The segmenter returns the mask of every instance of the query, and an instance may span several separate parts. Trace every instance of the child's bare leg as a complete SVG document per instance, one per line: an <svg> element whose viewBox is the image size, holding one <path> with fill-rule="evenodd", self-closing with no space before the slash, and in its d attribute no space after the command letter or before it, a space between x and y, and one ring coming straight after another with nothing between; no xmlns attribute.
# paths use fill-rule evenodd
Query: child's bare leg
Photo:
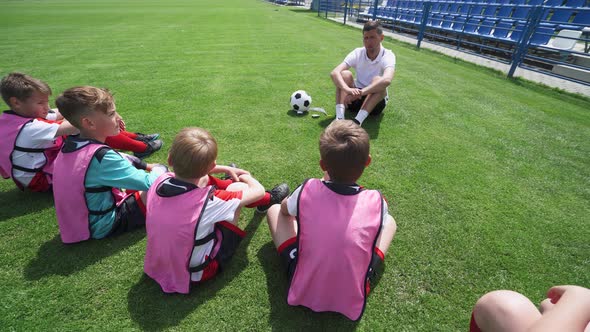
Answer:
<svg viewBox="0 0 590 332"><path fill-rule="evenodd" d="M283 243L289 239L293 237L297 236L295 217L282 214L280 211L281 206L280 204L276 204L271 206L267 212L267 219L271 235L274 243L277 248Z"/></svg>
<svg viewBox="0 0 590 332"><path fill-rule="evenodd" d="M249 187L246 183L240 182L233 182L224 190L231 191L241 191L245 190ZM234 218L231 222L232 224L237 225L238 223L241 211L241 208L237 208L235 213Z"/></svg>
<svg viewBox="0 0 590 332"><path fill-rule="evenodd" d="M495 331L500 331L511 332L524 331L531 327L535 321L541 318L541 314L530 300L521 294L513 291L503 290L498 290L486 294L479 299L475 306L473 314L478 327L482 332Z"/></svg>
<svg viewBox="0 0 590 332"><path fill-rule="evenodd" d="M387 220L383 226L380 234L377 240L376 247L384 254L386 253L391 243L396 232L397 228L395 221L391 215L387 215Z"/></svg>

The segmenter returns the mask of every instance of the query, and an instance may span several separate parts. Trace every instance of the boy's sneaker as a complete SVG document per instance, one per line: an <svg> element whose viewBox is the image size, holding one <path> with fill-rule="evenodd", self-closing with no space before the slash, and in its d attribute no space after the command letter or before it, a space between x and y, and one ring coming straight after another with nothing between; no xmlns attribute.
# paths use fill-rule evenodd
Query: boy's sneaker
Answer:
<svg viewBox="0 0 590 332"><path fill-rule="evenodd" d="M274 187L272 190L268 191L270 194L270 203L266 205L256 206L256 213L264 213L274 204L280 204L283 200L285 198L289 195L290 191L288 184L284 183Z"/></svg>
<svg viewBox="0 0 590 332"><path fill-rule="evenodd" d="M160 137L160 133L150 134L134 133L138 136L135 139L146 143L157 140Z"/></svg>
<svg viewBox="0 0 590 332"><path fill-rule="evenodd" d="M134 152L135 156L141 159L143 159L149 156L160 149L162 148L163 142L162 140L155 140L153 141L145 142L147 146L146 150L143 152Z"/></svg>

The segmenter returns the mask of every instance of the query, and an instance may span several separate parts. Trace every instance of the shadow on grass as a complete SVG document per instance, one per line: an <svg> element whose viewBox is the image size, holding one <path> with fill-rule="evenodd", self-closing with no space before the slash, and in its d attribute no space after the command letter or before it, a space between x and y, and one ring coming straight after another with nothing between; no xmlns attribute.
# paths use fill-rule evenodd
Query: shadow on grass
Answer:
<svg viewBox="0 0 590 332"><path fill-rule="evenodd" d="M137 231L99 240L91 240L74 244L63 244L59 235L56 236L51 240L43 244L39 249L35 258L29 262L24 271L24 275L27 280L38 280L46 276L55 275L68 276L82 269L137 243L145 236L145 231L139 230Z"/></svg>
<svg viewBox="0 0 590 332"><path fill-rule="evenodd" d="M5 192L0 192L0 200L1 204L4 208L0 209L0 222L16 217L46 209L54 205L52 192L44 193L24 192L15 187Z"/></svg>
<svg viewBox="0 0 590 332"><path fill-rule="evenodd" d="M240 245L231 261L225 270L213 279L202 284L192 286L191 293L187 295L179 294L165 294L156 282L143 273L141 279L128 291L128 309L133 320L139 324L143 330L157 331L176 326L190 313L198 307L213 297L216 293L230 282L248 265L246 250L256 230L264 217L264 215L255 214L245 229L247 235Z"/></svg>
<svg viewBox="0 0 590 332"><path fill-rule="evenodd" d="M322 330L351 331L357 328L358 322L351 321L344 316L340 314L329 312L316 313L304 307L294 307L287 304L287 299L288 277L284 267L281 263L275 247L271 241L258 250L257 256L266 276L270 308L270 323L273 331L308 330Z"/></svg>

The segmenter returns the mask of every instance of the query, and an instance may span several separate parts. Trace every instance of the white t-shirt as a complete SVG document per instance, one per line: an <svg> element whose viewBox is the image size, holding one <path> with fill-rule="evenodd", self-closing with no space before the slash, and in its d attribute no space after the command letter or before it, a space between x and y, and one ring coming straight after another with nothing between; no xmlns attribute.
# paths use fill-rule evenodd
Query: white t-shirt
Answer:
<svg viewBox="0 0 590 332"><path fill-rule="evenodd" d="M385 48L381 45L379 54L374 61L370 60L367 55L364 47L357 48L348 54L344 60L347 65L355 69L356 73L355 86L361 89L371 84L373 77L378 76L382 76L385 68L392 67L395 69L396 62L396 58L394 54L391 50Z"/></svg>
<svg viewBox="0 0 590 332"><path fill-rule="evenodd" d="M55 136L59 128L59 124L51 121L46 121L35 119L31 122L25 124L17 138L15 143L17 147L26 148L37 149L41 148L45 149L57 146ZM12 164L31 169L39 168L45 164L46 159L43 153L24 152L16 150L12 152ZM36 174L13 169L13 177L26 187Z"/></svg>
<svg viewBox="0 0 590 332"><path fill-rule="evenodd" d="M289 215L293 216L297 216L298 212L297 204L301 189L299 185L287 199L287 206ZM382 221L382 225L385 225L388 221L388 207L387 202L383 199ZM362 189L358 186L349 186L352 188L358 190Z"/></svg>

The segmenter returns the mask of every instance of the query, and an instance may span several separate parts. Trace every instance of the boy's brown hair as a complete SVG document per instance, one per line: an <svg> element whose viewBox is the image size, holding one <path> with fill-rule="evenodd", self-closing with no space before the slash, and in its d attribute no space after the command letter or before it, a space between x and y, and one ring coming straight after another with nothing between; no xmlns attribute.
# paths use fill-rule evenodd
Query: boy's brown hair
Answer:
<svg viewBox="0 0 590 332"><path fill-rule="evenodd" d="M185 179L194 179L199 178L207 174L211 166L215 161L217 157L217 143L215 139L209 132L204 129L195 127L189 127L181 130L176 136L169 152L169 158L175 174L179 177Z"/></svg>
<svg viewBox="0 0 590 332"><path fill-rule="evenodd" d="M93 112L99 111L105 113L114 108L115 104L114 98L108 89L100 88L89 86L81 86L79 87L74 87L66 90L57 97L56 101L56 105L60 113L72 124L79 129L81 124L80 122L83 117Z"/></svg>
<svg viewBox="0 0 590 332"><path fill-rule="evenodd" d="M43 81L22 73L17 72L13 72L2 78L0 82L0 91L2 98L9 107L13 106L10 102L10 98L14 97L23 102L30 98L34 92L39 92L49 96L53 93L48 85L48 84Z"/></svg>
<svg viewBox="0 0 590 332"><path fill-rule="evenodd" d="M321 158L328 173L332 181L340 183L353 184L359 179L363 172L369 159L370 142L367 132L361 127L350 120L339 120L331 123L323 132L320 137L319 146Z"/></svg>
<svg viewBox="0 0 590 332"><path fill-rule="evenodd" d="M379 20L370 20L366 22L363 27L363 33L366 32L374 30L376 30L379 36L383 34L382 26Z"/></svg>

